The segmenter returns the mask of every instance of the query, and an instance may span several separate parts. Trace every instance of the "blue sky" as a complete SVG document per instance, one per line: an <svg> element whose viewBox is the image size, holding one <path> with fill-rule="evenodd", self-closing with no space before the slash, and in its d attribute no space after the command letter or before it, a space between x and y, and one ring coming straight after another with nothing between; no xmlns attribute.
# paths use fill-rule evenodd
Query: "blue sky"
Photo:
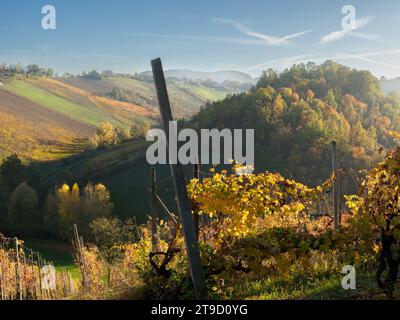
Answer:
<svg viewBox="0 0 400 320"><path fill-rule="evenodd" d="M0 62L29 64L34 63L53 68L59 73L68 72L77 73L88 69L109 70L132 73L150 69L150 60L161 56L165 68L187 68L206 71L227 70L240 70L257 77L262 70L271 67L280 71L294 63L313 61L318 63L331 59L356 68L369 70L377 76L400 77L400 0L379 1L369 0L350 1L322 0L297 1L293 0L219 0L210 1L172 0L167 1L89 0L49 0L45 1L29 0L2 0L0 4ZM56 8L57 30L43 30L41 26L42 15L41 10L44 5L52 5ZM342 31L343 5L353 5L356 10L356 29L348 33Z"/></svg>

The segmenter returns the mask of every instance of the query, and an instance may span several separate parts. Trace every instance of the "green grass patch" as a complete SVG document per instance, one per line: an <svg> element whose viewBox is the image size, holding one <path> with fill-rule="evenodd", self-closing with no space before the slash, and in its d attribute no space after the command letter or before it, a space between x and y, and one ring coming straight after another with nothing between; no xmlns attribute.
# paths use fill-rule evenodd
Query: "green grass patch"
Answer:
<svg viewBox="0 0 400 320"><path fill-rule="evenodd" d="M48 261L52 261L56 267L69 267L74 266L73 253L73 248L71 244L65 242L53 240L31 239L25 240L25 246L32 249L32 250L40 252L43 258Z"/></svg>
<svg viewBox="0 0 400 320"><path fill-rule="evenodd" d="M289 280L272 280L268 278L253 281L249 281L237 286L232 294L231 299L264 300L291 300L295 299L302 300L343 300L366 299L380 299L385 298L377 287L374 276L374 272L370 270L366 270L357 273L355 290L346 290L341 287L341 282L344 275L339 273L335 274L319 274L307 277L300 275Z"/></svg>
<svg viewBox="0 0 400 320"><path fill-rule="evenodd" d="M200 98L204 100L212 101L216 101L224 99L230 92L226 91L220 91L213 89L199 86L182 83L178 83L177 86L186 90L190 92L192 92Z"/></svg>
<svg viewBox="0 0 400 320"><path fill-rule="evenodd" d="M106 122L108 119L107 115L103 114L99 111L95 110L91 110L88 106L79 105L64 98L55 95L49 92L24 81L12 81L6 84L6 89L16 94L24 97L50 110L67 116L73 119L90 125L99 126L102 122Z"/></svg>

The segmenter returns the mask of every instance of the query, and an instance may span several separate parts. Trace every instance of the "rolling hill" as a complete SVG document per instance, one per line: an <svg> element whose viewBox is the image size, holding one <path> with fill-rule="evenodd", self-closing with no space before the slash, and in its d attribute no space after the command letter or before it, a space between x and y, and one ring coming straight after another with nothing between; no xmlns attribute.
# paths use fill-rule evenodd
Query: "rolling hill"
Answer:
<svg viewBox="0 0 400 320"><path fill-rule="evenodd" d="M385 96L380 86L379 80L368 71L352 69L332 61L327 61L322 64L295 65L279 73L270 70L262 75L257 84L246 94L234 95L209 105L201 110L191 121L190 127L223 129L250 128L255 130L255 170L276 171L310 185L316 185L331 174L331 140L337 141L338 158L354 181L360 169L370 168L383 158L379 150L384 150L393 146L389 131L400 131L400 96Z"/></svg>
<svg viewBox="0 0 400 320"><path fill-rule="evenodd" d="M88 138L92 136L103 122L110 122L113 126L128 129L140 123L147 123L151 126L156 125L159 117L158 104L153 82L148 80L142 80L126 76L116 76L106 77L97 80L81 76L62 78L50 78L41 76L29 77L22 75L12 77L8 75L0 74L0 115L2 122L0 129L0 159L14 153L26 160L51 161L75 155L83 151ZM218 88L212 88L193 83L188 83L184 81L171 80L167 82L174 118L187 118L198 112L202 106L209 102L220 100L234 91L224 87ZM112 96L115 90L121 93L121 97Z"/></svg>
<svg viewBox="0 0 400 320"><path fill-rule="evenodd" d="M97 80L80 77L71 77L60 80L64 83L87 91L97 95L106 96L110 96L114 88L119 88L124 95L125 101L140 105L150 109L157 113L158 107L156 94L153 82L125 77L108 77L101 80ZM216 101L222 99L227 95L234 92L226 89L219 90L194 84L189 84L182 81L167 81L168 91L174 115L176 118L189 117L199 111L201 107L209 101Z"/></svg>
<svg viewBox="0 0 400 320"><path fill-rule="evenodd" d="M13 153L15 153L26 159L37 160L37 159L46 160L68 156L80 151L80 144L84 138L92 135L95 131L95 127L73 119L62 114L54 112L46 108L39 104L8 91L0 90L0 117L1 121L0 132L0 158L3 158Z"/></svg>
<svg viewBox="0 0 400 320"><path fill-rule="evenodd" d="M185 69L173 69L165 71L165 77L168 79L174 78L178 79L199 80L204 80L202 81L211 80L220 83L228 81L242 83L255 84L255 80L247 74L242 72L229 70L230 71L221 71L211 72L197 71ZM152 75L150 71L142 72L142 75L148 76Z"/></svg>
<svg viewBox="0 0 400 320"><path fill-rule="evenodd" d="M120 128L128 128L138 121L147 121L151 124L156 123L156 114L150 109L127 102L118 101L105 97L96 95L82 89L71 86L55 79L40 78L33 80L12 80L4 84L0 89L0 109L2 121L0 132L0 156L4 157L11 153L15 153L28 160L52 160L73 155L82 151L86 140L95 133L97 127L107 121Z"/></svg>

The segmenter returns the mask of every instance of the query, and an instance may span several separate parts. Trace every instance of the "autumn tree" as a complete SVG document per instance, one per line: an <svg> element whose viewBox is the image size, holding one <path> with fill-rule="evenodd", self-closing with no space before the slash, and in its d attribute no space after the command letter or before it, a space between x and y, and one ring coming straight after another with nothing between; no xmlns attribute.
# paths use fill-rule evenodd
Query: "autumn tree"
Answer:
<svg viewBox="0 0 400 320"><path fill-rule="evenodd" d="M24 235L28 235L32 231L32 227L38 224L36 212L36 209L38 205L38 198L36 193L26 182L20 184L11 195L10 200L9 208L8 217L10 224L17 234Z"/></svg>
<svg viewBox="0 0 400 320"><path fill-rule="evenodd" d="M114 145L118 144L118 136L114 127L110 122L105 122L101 124L100 128L97 129L96 133L92 139L91 138L91 143L96 150L98 148L101 149Z"/></svg>
<svg viewBox="0 0 400 320"><path fill-rule="evenodd" d="M89 235L89 223L97 218L105 218L110 216L113 206L110 200L110 193L106 187L102 184L97 184L89 183L84 189L80 200L81 212L79 218L80 224L83 232Z"/></svg>
<svg viewBox="0 0 400 320"><path fill-rule="evenodd" d="M400 192L399 188L400 180L400 147L398 146L388 152L384 160L368 173L362 183L361 193L359 198L354 197L349 202L349 206L353 209L353 213L358 219L360 234L369 238L369 245L374 247L374 242L378 240L379 246L379 265L377 269L376 276L379 287L385 289L389 296L392 297L395 285L398 279L400 262ZM400 138L400 134L395 134L396 138Z"/></svg>
<svg viewBox="0 0 400 320"><path fill-rule="evenodd" d="M106 187L102 184L96 184L90 183L81 190L76 182L72 187L66 184L55 190L54 195L49 195L46 200L44 221L48 224L48 232L53 233L51 229L55 228L58 236L64 239L68 238L74 224L78 225L81 234L89 236L89 224L97 218L110 216L113 206L110 200L110 194Z"/></svg>
<svg viewBox="0 0 400 320"><path fill-rule="evenodd" d="M4 229L5 225L7 221L8 208L9 196L9 189L4 178L3 178L1 174L0 175L0 229Z"/></svg>
<svg viewBox="0 0 400 320"><path fill-rule="evenodd" d="M95 244L107 266L107 273L108 283L110 284L111 269L113 265L123 258L123 250L122 246L126 243L134 240L133 233L133 223L129 220L124 223L117 218L113 217L109 218L97 218L91 222L89 226L90 230L90 241Z"/></svg>

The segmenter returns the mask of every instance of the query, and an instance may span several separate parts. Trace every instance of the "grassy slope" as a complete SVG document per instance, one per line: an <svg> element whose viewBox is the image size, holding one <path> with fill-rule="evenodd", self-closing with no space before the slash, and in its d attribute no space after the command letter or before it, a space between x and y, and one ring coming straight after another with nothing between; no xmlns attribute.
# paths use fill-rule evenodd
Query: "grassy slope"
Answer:
<svg viewBox="0 0 400 320"><path fill-rule="evenodd" d="M158 110L157 100L153 82L140 81L135 79L118 77L112 77L102 80L94 80L79 78L74 78L62 79L63 82L83 89L96 94L103 95L111 94L113 88L117 87L129 93L133 102L140 104L154 110ZM186 117L194 114L208 101L215 101L223 98L231 92L214 90L181 82L168 81L167 85L173 111L175 117Z"/></svg>
<svg viewBox="0 0 400 320"><path fill-rule="evenodd" d="M344 275L339 273L337 274L327 274L315 275L309 278L301 277L287 281L283 280L271 281L267 278L260 281L253 281L237 287L231 298L234 299L259 300L285 300L289 299L308 300L367 300L371 299L373 300L388 299L377 286L375 278L375 273L370 265L367 269L357 273L355 290L347 290L343 289L341 282Z"/></svg>
<svg viewBox="0 0 400 320"><path fill-rule="evenodd" d="M27 82L21 81L13 81L6 85L6 88L14 93L24 97L49 109L55 112L63 114L72 118L86 123L91 125L98 126L107 119L104 115L97 113L93 110L86 108L82 108L82 106L76 104L64 98L59 97L49 92L39 88Z"/></svg>
<svg viewBox="0 0 400 320"><path fill-rule="evenodd" d="M209 88L199 86L195 86L190 84L182 83L177 83L177 86L185 90L186 90L192 94L197 95L200 99L208 101L216 101L224 99L228 94L233 93L229 91L221 91Z"/></svg>
<svg viewBox="0 0 400 320"><path fill-rule="evenodd" d="M82 151L81 141L94 133L96 128L103 122L109 121L116 126L128 128L138 121L144 120L152 124L156 122L154 113L149 109L130 103L116 101L102 96L98 96L89 92L63 83L54 79L39 78L35 80L13 80L6 83L0 90L0 115L2 119L2 126L0 130L0 160L14 152L27 160L52 160L70 156Z"/></svg>
<svg viewBox="0 0 400 320"><path fill-rule="evenodd" d="M140 107L130 104L125 104L101 97L95 96L83 90L79 90L70 86L65 86L55 80L40 79L32 81L12 81L6 84L5 88L16 94L20 95L53 111L64 115L93 126L99 126L102 122L109 121L117 126L125 127L132 123L136 117L140 116L144 117L151 116L151 113L141 109Z"/></svg>
<svg viewBox="0 0 400 320"><path fill-rule="evenodd" d="M0 158L6 157L12 153L16 153L25 159L42 160L48 160L57 159L61 157L66 157L81 151L81 143L82 139L94 133L95 128L49 110L24 98L4 90L0 89L0 116L2 124L0 128Z"/></svg>

